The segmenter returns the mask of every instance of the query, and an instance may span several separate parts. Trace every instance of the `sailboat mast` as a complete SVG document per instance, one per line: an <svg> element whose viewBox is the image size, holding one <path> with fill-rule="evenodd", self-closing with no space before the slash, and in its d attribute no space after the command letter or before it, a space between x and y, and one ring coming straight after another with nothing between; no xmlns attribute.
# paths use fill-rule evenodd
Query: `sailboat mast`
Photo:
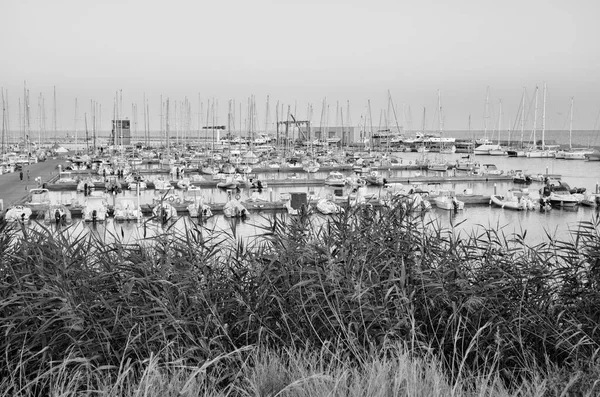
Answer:
<svg viewBox="0 0 600 397"><path fill-rule="evenodd" d="M486 90L485 110L484 111L484 140L488 141L487 140L487 124L488 116L489 96L489 90L490 92L489 85Z"/></svg>
<svg viewBox="0 0 600 397"><path fill-rule="evenodd" d="M521 105L521 148L523 147L524 129L524 123L525 113L524 109L525 103L525 87L523 90Z"/></svg>
<svg viewBox="0 0 600 397"><path fill-rule="evenodd" d="M571 151L572 147L572 131L573 113L573 103L574 99L575 98L571 97L570 117L569 134L569 148Z"/></svg>
<svg viewBox="0 0 600 397"><path fill-rule="evenodd" d="M537 85L536 87L535 94L535 102L534 115L533 128L532 135L533 143L534 147L537 147L536 134L537 121L538 105L538 94L539 90Z"/></svg>
<svg viewBox="0 0 600 397"><path fill-rule="evenodd" d="M54 85L53 92L53 117L54 137L55 145L57 142L57 119L56 100L56 89Z"/></svg>
<svg viewBox="0 0 600 397"><path fill-rule="evenodd" d="M546 83L544 83L543 100L543 106L542 125L542 150L545 150L545 131L546 111Z"/></svg>
<svg viewBox="0 0 600 397"><path fill-rule="evenodd" d="M499 110L498 127L498 145L500 145L500 134L501 128L502 110L502 101L500 98L499 106Z"/></svg>
<svg viewBox="0 0 600 397"><path fill-rule="evenodd" d="M89 142L88 135L87 118L87 113L84 113L85 132L86 148L86 154L89 154Z"/></svg>
<svg viewBox="0 0 600 397"><path fill-rule="evenodd" d="M6 154L5 146L6 118L6 112L4 96L4 88L1 89L2 93L2 134L1 138L2 142L2 154Z"/></svg>

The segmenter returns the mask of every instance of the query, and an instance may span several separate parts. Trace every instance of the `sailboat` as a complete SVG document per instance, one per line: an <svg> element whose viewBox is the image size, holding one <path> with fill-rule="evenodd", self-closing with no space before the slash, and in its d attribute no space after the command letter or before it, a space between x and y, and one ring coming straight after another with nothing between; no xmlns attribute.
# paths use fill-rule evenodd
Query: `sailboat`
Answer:
<svg viewBox="0 0 600 397"><path fill-rule="evenodd" d="M448 165L443 156L438 157L428 164L428 171L439 171L444 172L448 170ZM445 153L441 151L445 146L442 137L443 132L442 123L442 113L440 92L438 89L438 101L439 117L440 139L440 143L441 145L440 150L440 154ZM457 149L453 145L454 151Z"/></svg>
<svg viewBox="0 0 600 397"><path fill-rule="evenodd" d="M524 124L525 114L525 89L523 89L521 104L520 120L521 128L521 139L520 146L516 147L508 148L507 153L508 157L526 157L525 151L521 148L523 148Z"/></svg>
<svg viewBox="0 0 600 397"><path fill-rule="evenodd" d="M499 149L498 146L491 141L487 138L487 122L488 118L489 96L489 86L486 91L486 96L484 116L484 137L475 141L477 145L474 150L474 155L489 155L490 150Z"/></svg>
<svg viewBox="0 0 600 397"><path fill-rule="evenodd" d="M500 100L500 104L498 122L498 139L497 148L490 149L489 151L489 155L494 156L505 156L506 152L504 148L500 145L500 133L501 129L502 109L502 100Z"/></svg>
<svg viewBox="0 0 600 397"><path fill-rule="evenodd" d="M545 158L554 157L556 151L545 145L545 130L546 108L546 83L544 83L543 101L542 122L542 132L541 147L537 147L537 143L535 140L535 127L534 132L533 147L526 151L526 156L532 158ZM536 115L537 113L537 86L536 88Z"/></svg>
<svg viewBox="0 0 600 397"><path fill-rule="evenodd" d="M567 160L585 160L587 155L594 153L594 150L590 148L572 148L572 132L573 110L573 106L574 98L571 96L570 116L569 135L569 149L557 151L555 158L561 158Z"/></svg>

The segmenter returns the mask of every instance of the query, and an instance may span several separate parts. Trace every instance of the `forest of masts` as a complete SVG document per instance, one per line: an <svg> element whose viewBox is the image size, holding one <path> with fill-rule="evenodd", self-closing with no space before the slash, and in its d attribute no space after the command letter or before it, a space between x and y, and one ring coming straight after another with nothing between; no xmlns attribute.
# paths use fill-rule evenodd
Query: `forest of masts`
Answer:
<svg viewBox="0 0 600 397"><path fill-rule="evenodd" d="M10 104L8 89L1 88L2 106L2 133L1 137L2 153L9 151L12 145L19 145L27 150L37 146L59 143L65 140L85 145L89 149L96 148L97 138L109 138L112 128L112 120L130 120L132 141L149 145L151 141L166 144L179 144L196 141L208 142L213 141L219 136L232 138L236 136L247 138L251 141L259 135L269 135L274 138L279 134L283 134L287 124L289 139L304 137L312 140L311 131L319 130L322 138L328 137L329 128L333 126L344 128L352 127L350 101L335 103L335 119L331 120L332 107L325 97L322 101L318 123L313 122L315 115L312 103L300 110L298 104L288 105L276 101L274 115L271 109L270 99L267 94L263 117L259 115L256 97L252 95L244 101L228 100L226 106L226 116L219 117L221 104L214 98L203 99L200 95L194 109L191 101L186 97L181 101L172 101L167 97L160 96L159 126L151 124L158 118L151 111L149 100L144 93L142 104L134 103L124 105L122 89L115 93L112 109L103 112L102 104L94 100L84 104L74 97L72 123L58 118L56 86L52 89L52 104L47 104L45 94L39 93L32 101L29 88L24 84L23 92L16 100L16 110ZM411 126L410 108L403 105L401 112L394 105L388 91L388 108L380 111L378 125L373 120L370 100L368 100L358 126L362 137L369 139L374 132L403 132L403 125ZM16 125L10 115L17 111ZM47 106L51 106L51 114L47 115ZM398 114L402 114L402 121L398 121ZM308 120L310 128L305 125ZM218 136L216 131L222 131Z"/></svg>

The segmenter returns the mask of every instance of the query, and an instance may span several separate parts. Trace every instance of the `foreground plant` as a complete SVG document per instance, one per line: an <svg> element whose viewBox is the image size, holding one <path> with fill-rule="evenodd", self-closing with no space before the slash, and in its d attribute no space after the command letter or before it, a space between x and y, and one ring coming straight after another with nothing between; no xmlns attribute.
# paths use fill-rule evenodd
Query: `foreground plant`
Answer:
<svg viewBox="0 0 600 397"><path fill-rule="evenodd" d="M261 354L301 351L308 356L327 353L326 362L339 363L345 368L361 368L386 354L388 346L400 346L411 361L435 362L451 390L476 390L484 378L487 386L515 391L540 385L536 376L560 372L562 381L544 390L558 390L572 380L582 390L594 390L594 383L585 383L586 375L597 374L597 352L600 344L598 304L600 243L598 221L582 223L571 242L552 241L529 247L524 235L506 236L492 228L479 235L461 236L404 209L400 202L388 208L360 207L333 217L323 218L304 213L290 220L275 215L256 241L242 243L233 232L223 237L196 225L181 231L168 227L164 233L134 245L122 244L117 236L111 236L110 243L91 234L52 233L43 227L18 230L0 226L0 285L1 379L10 379L5 390L24 390L25 386L47 391L58 367L70 381L73 374L81 372L81 382L99 387L100 377L116 382L126 368L137 376L128 384L140 383L150 361L168 377L173 368L201 368L209 362L255 345ZM210 387L223 393L256 388L239 380L240 372L256 367L257 357L220 360L205 371L219 381Z"/></svg>

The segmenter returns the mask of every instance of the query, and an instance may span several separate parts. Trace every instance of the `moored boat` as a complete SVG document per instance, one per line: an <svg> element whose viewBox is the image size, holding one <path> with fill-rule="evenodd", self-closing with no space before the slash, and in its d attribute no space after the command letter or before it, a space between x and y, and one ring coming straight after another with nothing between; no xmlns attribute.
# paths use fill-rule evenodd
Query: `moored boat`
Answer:
<svg viewBox="0 0 600 397"><path fill-rule="evenodd" d="M464 210L464 202L457 199L455 194L456 193L450 190L440 190L437 196L433 198L434 203L436 206L438 208L446 210Z"/></svg>
<svg viewBox="0 0 600 397"><path fill-rule="evenodd" d="M337 171L331 171L327 177L325 179L324 183L329 186L341 187L345 186L347 181L341 173Z"/></svg>

